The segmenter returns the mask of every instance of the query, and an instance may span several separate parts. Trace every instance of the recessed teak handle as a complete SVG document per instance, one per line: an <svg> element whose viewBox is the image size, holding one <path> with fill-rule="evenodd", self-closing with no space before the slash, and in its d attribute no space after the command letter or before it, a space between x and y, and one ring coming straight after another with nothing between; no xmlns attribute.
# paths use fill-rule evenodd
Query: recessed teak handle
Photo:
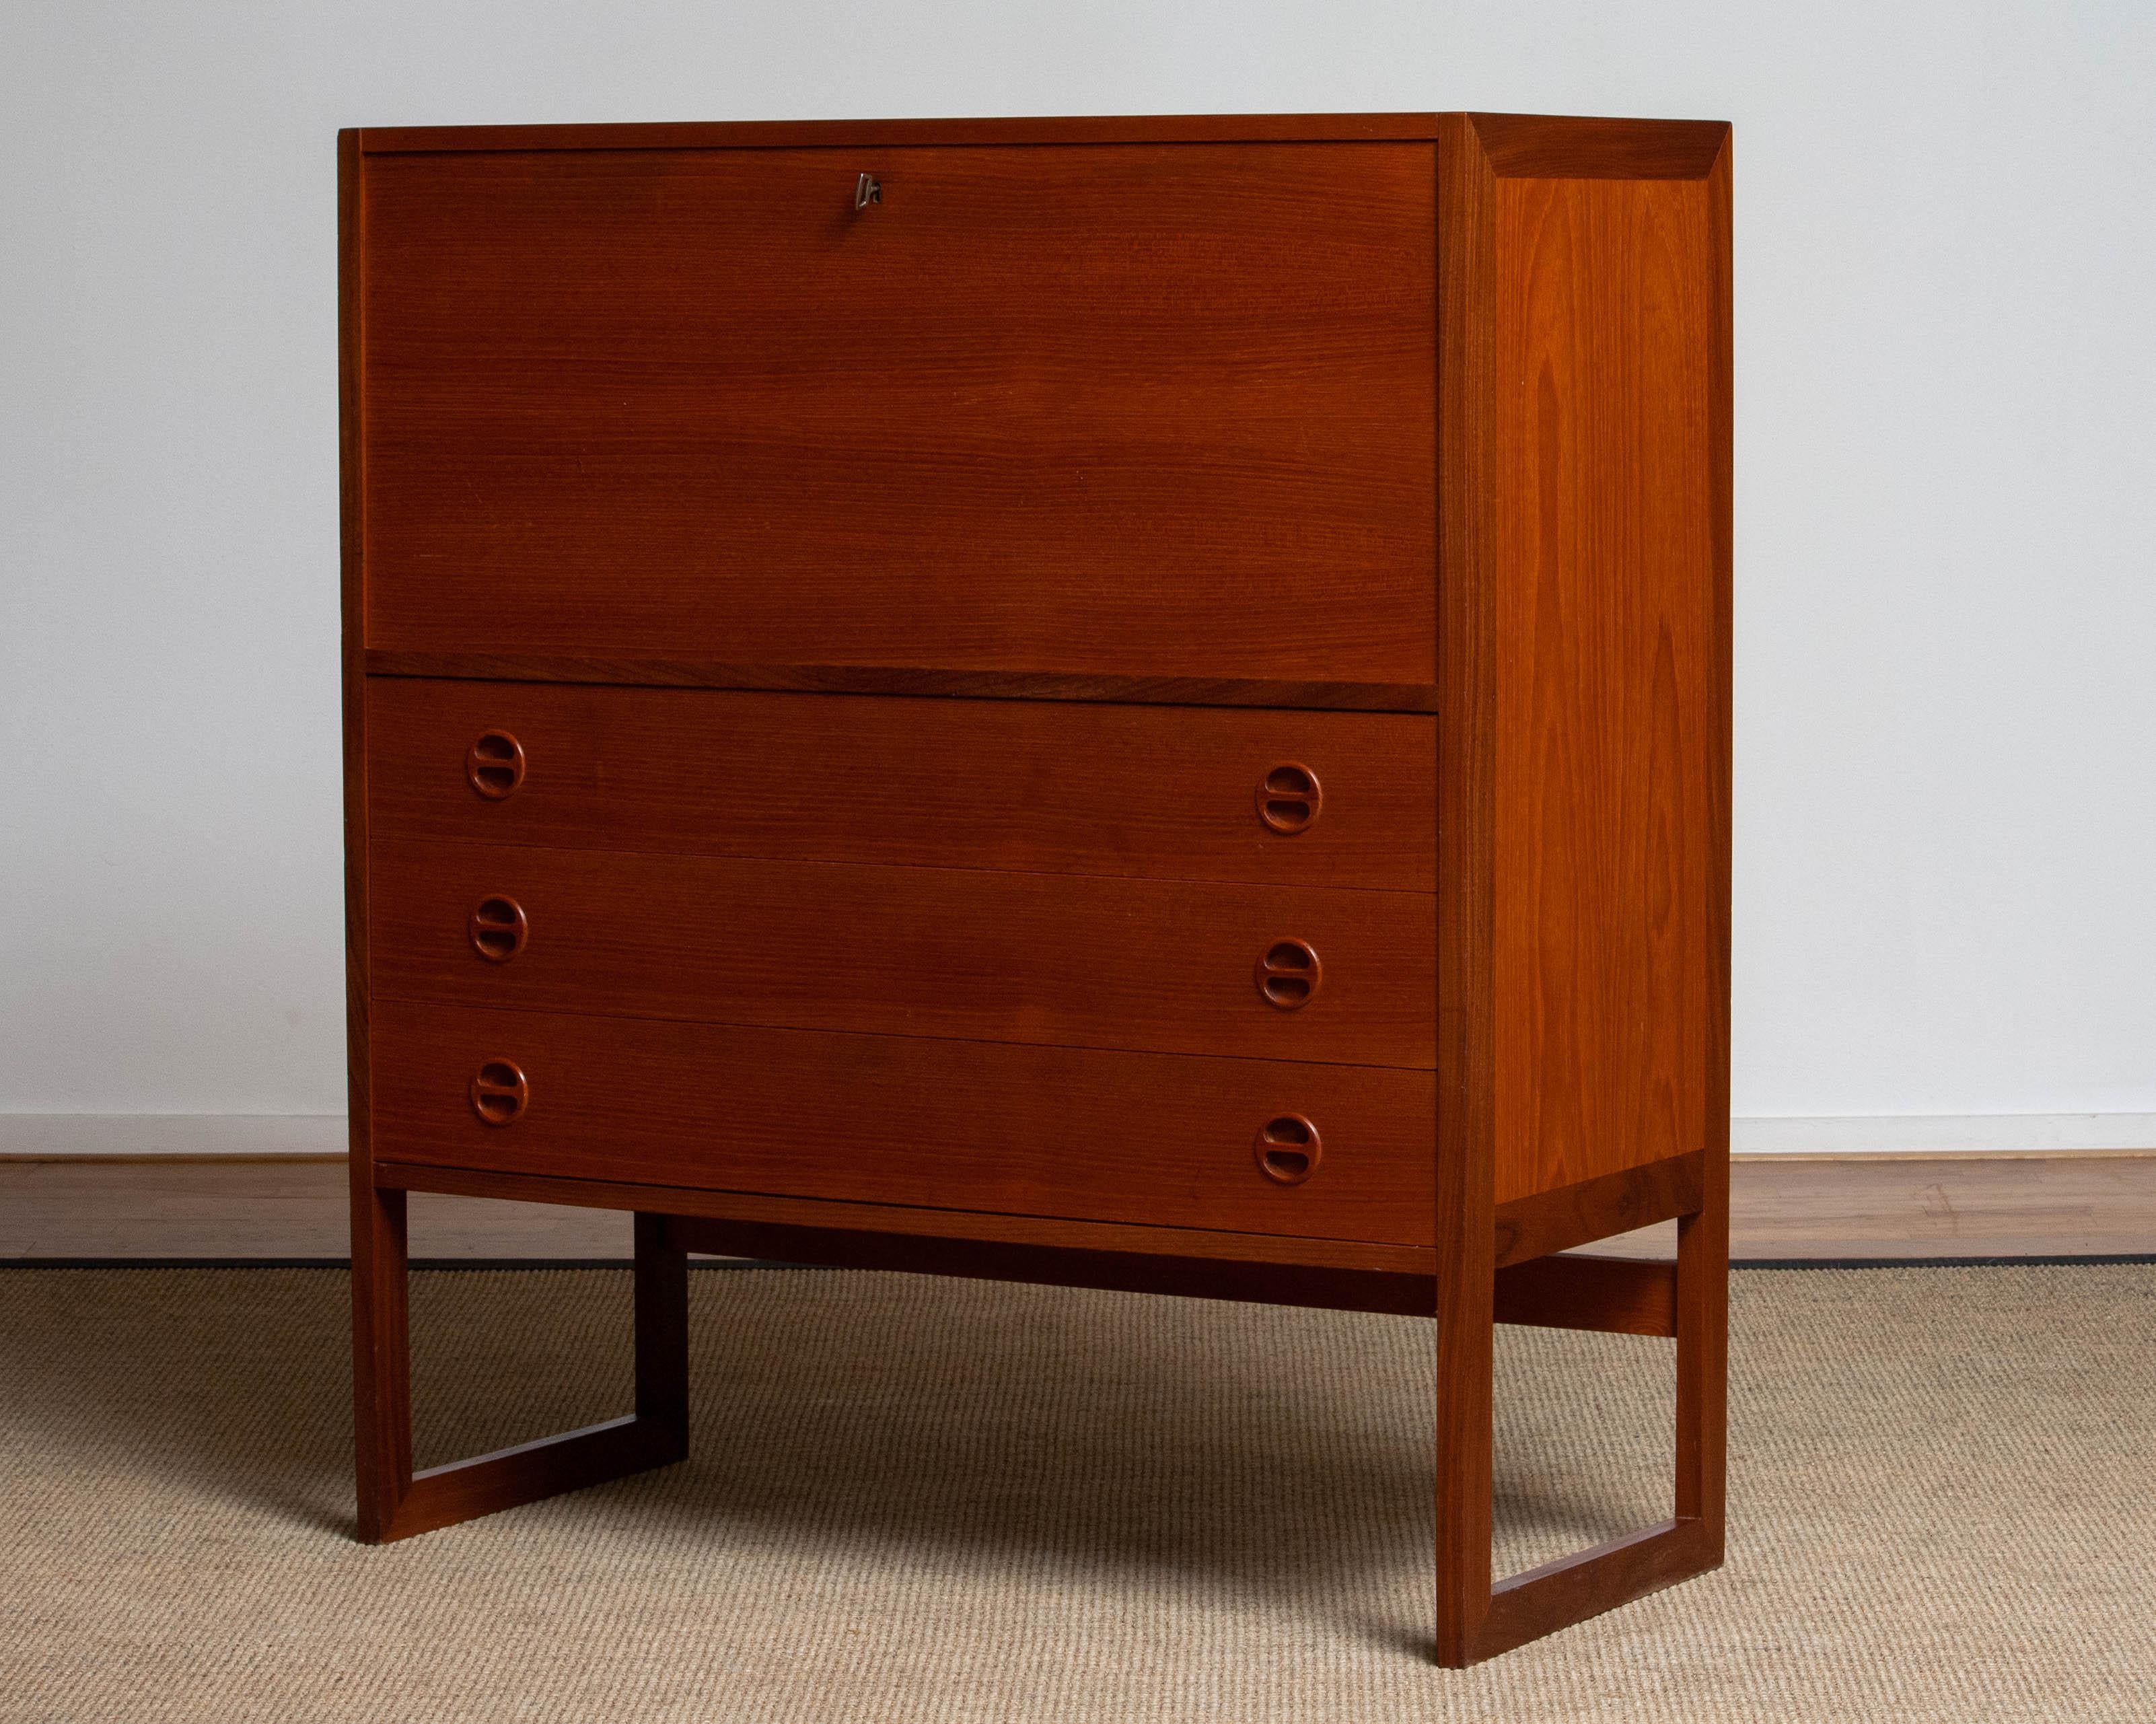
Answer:
<svg viewBox="0 0 2156 1724"><path fill-rule="evenodd" d="M526 1075L512 1060L491 1058L481 1063L470 1085L470 1103L480 1120L490 1126L504 1126L519 1117L528 1104L529 1090Z"/></svg>
<svg viewBox="0 0 2156 1724"><path fill-rule="evenodd" d="M1322 964L1314 947L1301 939L1285 939L1272 943L1256 963L1255 979L1260 995L1268 1003L1282 1011L1298 1010L1316 997L1322 980Z"/></svg>
<svg viewBox="0 0 2156 1724"><path fill-rule="evenodd" d="M526 764L525 752L516 738L506 731L490 730L481 734L472 745L466 756L467 777L475 791L490 800L502 800L514 793L524 780Z"/></svg>
<svg viewBox="0 0 2156 1724"><path fill-rule="evenodd" d="M503 895L490 895L480 900L468 916L467 931L471 946L481 958L497 963L506 962L522 951L528 937L529 924L525 911L514 899Z"/></svg>
<svg viewBox="0 0 2156 1724"><path fill-rule="evenodd" d="M1254 1157L1261 1172L1279 1183L1292 1185L1305 1182L1317 1169L1323 1151L1317 1127L1306 1116L1297 1114L1287 1114L1273 1118L1260 1129L1254 1143Z"/></svg>
<svg viewBox="0 0 2156 1724"><path fill-rule="evenodd" d="M1274 765L1260 777L1255 792L1256 812L1262 823L1270 829L1284 835L1294 835L1306 830L1319 817L1323 800L1323 790L1314 771L1301 762L1289 762Z"/></svg>

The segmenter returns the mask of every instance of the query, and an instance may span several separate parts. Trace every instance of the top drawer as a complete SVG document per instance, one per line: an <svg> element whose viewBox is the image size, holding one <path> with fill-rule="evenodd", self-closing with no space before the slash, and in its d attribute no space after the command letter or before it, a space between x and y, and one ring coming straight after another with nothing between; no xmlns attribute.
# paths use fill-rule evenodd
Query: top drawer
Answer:
<svg viewBox="0 0 2156 1724"><path fill-rule="evenodd" d="M1429 685L1435 664L1435 161L1430 145L1336 143L412 154L367 157L361 193L360 371L367 644L378 649ZM880 182L881 202L852 208L860 173Z"/></svg>
<svg viewBox="0 0 2156 1724"><path fill-rule="evenodd" d="M372 677L366 686L367 785L370 822L377 838L815 861L1430 892L1435 882L1435 719L1414 715L807 695Z"/></svg>

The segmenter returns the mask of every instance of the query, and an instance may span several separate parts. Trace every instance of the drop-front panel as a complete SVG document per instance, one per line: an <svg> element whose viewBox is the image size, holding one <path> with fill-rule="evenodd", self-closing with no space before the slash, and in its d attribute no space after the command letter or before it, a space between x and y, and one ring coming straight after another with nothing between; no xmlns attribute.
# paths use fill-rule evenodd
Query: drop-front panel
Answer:
<svg viewBox="0 0 2156 1724"><path fill-rule="evenodd" d="M896 148L876 151L877 203L852 210L856 169L822 150L434 151L375 157L366 170L368 642L382 649L610 654L624 657L1423 683L1435 680L1435 177L1429 145Z"/></svg>
<svg viewBox="0 0 2156 1724"><path fill-rule="evenodd" d="M686 1453L685 1255L689 1249L1431 1314L1438 1326L1438 1653L1465 1664L1720 1561L1727 1136L1729 310L1727 128L1708 123L1406 116L408 130L345 133L341 149L346 808L360 1532L392 1539ZM411 1470L403 1219L408 1188L634 1209L638 1403L629 1418L427 1475ZM1489 1572L1491 1327L1498 1320L1666 1333L1679 1343L1676 1500L1663 1525L1496 1586ZM1674 1267L1551 1254L1672 1216L1683 1240Z"/></svg>

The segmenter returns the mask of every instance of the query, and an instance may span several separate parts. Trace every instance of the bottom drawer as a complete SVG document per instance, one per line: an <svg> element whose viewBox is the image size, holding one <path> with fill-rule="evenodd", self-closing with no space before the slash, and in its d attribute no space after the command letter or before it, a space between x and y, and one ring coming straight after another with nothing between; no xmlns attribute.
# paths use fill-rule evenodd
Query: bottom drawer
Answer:
<svg viewBox="0 0 2156 1724"><path fill-rule="evenodd" d="M376 1001L370 1033L372 1150L378 1158L500 1171L1009 1213L1426 1245L1435 1240L1435 1077L1426 1071L480 1010Z"/></svg>

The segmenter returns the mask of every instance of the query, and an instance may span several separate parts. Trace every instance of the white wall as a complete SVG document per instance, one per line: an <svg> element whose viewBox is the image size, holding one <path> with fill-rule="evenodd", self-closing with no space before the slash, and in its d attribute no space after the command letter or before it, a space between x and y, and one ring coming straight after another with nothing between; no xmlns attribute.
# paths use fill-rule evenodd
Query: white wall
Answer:
<svg viewBox="0 0 2156 1724"><path fill-rule="evenodd" d="M815 0L162 4L11 7L0 66L0 1113L317 1113L341 1106L333 131L342 124L1449 107L1723 117L1737 125L1738 642L1734 1110L1741 1116L2120 1115L2087 1129L2106 1143L2156 1124L2156 10L2143 3L1606 5L1603 0L1105 5Z"/></svg>

